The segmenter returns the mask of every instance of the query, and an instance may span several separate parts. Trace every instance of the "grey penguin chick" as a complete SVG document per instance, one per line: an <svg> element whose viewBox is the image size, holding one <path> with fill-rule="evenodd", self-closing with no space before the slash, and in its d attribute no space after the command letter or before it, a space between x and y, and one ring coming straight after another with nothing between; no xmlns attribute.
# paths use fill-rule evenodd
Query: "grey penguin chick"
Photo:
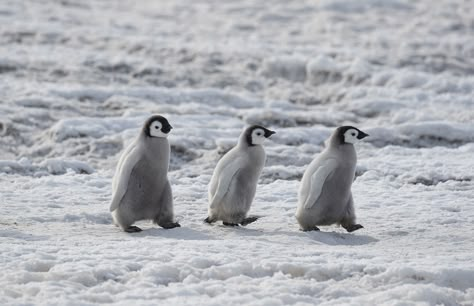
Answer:
<svg viewBox="0 0 474 306"><path fill-rule="evenodd" d="M245 225L257 221L258 217L246 217L256 192L257 182L265 163L266 155L262 145L266 139L275 133L275 132L258 125L254 125L245 129L239 139L238 144L224 155L218 162L213 174L209 187L209 201L208 216L204 221L208 223L212 223L222 219L224 225L232 226Z"/></svg>
<svg viewBox="0 0 474 306"><path fill-rule="evenodd" d="M167 138L172 128L167 119L159 115L154 115L147 119L138 137L126 148L119 161L112 183L113 194L110 209L115 224L119 226L126 232L140 232L140 228L132 225L135 221L144 220L150 220L162 227L168 229L181 226L174 221L172 191L167 177L170 158L170 145Z"/></svg>
<svg viewBox="0 0 474 306"><path fill-rule="evenodd" d="M355 176L355 171L357 160L356 152L353 144L368 136L369 135L356 128L351 126L343 126L337 128L333 133L329 139L327 148L315 159L311 162L304 174L301 183L298 197L299 201L296 216L298 222L302 231L320 230L317 226L324 225L339 224L349 232L362 228L364 227L356 222L351 186Z"/></svg>

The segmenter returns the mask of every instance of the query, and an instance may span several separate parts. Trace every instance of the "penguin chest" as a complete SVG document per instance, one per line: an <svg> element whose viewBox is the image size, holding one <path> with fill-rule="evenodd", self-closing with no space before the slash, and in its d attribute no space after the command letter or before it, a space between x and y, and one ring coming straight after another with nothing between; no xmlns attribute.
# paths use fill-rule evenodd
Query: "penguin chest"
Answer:
<svg viewBox="0 0 474 306"><path fill-rule="evenodd" d="M161 165L155 161L143 158L136 164L131 173L125 198L125 200L136 205L146 205L158 202L160 199L167 181L167 166Z"/></svg>
<svg viewBox="0 0 474 306"><path fill-rule="evenodd" d="M334 200L343 201L350 195L351 190L351 186L354 179L354 172L353 167L347 166L342 166L336 168L334 172L328 177L325 183L325 187L324 189L331 192L332 197Z"/></svg>
<svg viewBox="0 0 474 306"><path fill-rule="evenodd" d="M324 184L318 203L322 205L316 205L324 210L323 214L327 216L329 220L339 220L344 215L351 196L351 188L354 177L354 167L349 165L345 166L341 166L336 168L331 175L329 175Z"/></svg>
<svg viewBox="0 0 474 306"><path fill-rule="evenodd" d="M229 189L226 195L226 202L232 206L241 206L244 210L249 208L252 201L255 195L259 177L263 168L265 156L255 154L250 156L245 162L241 164L237 172L230 183Z"/></svg>
<svg viewBox="0 0 474 306"><path fill-rule="evenodd" d="M240 170L237 176L237 179L241 184L245 190L255 190L260 176L264 166L266 157L264 152L262 148L258 147L251 151L249 153L245 163L242 165Z"/></svg>

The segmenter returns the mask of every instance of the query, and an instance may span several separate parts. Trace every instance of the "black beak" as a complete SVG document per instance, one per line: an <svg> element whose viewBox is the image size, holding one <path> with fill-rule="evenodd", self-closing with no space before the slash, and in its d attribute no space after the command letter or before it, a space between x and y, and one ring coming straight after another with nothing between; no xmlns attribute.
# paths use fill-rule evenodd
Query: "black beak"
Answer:
<svg viewBox="0 0 474 306"><path fill-rule="evenodd" d="M359 130L359 135L358 133L357 139L361 140L362 139L370 135L366 133Z"/></svg>
<svg viewBox="0 0 474 306"><path fill-rule="evenodd" d="M171 131L172 127L171 125L166 125L168 126L164 126L162 129L163 132L167 134L168 133Z"/></svg>
<svg viewBox="0 0 474 306"><path fill-rule="evenodd" d="M266 129L265 132L264 136L266 137L264 138L267 138L276 133L277 132L273 131Z"/></svg>

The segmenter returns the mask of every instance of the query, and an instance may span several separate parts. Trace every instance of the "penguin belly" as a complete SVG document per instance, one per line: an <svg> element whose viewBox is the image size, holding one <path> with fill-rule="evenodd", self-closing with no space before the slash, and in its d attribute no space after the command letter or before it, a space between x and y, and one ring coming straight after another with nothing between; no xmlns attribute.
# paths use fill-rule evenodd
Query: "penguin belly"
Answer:
<svg viewBox="0 0 474 306"><path fill-rule="evenodd" d="M144 159L137 163L131 173L126 192L121 202L120 207L121 210L131 215L135 221L136 220L153 219L160 214L161 206L160 200L164 189L165 183L167 182L166 171L164 175L158 167L153 167Z"/></svg>
<svg viewBox="0 0 474 306"><path fill-rule="evenodd" d="M231 182L228 192L225 195L217 213L218 218L225 222L236 224L241 223L246 216L249 210L256 192L256 182L251 178L244 176L244 171L240 171Z"/></svg>
<svg viewBox="0 0 474 306"><path fill-rule="evenodd" d="M319 197L310 209L306 209L300 206L297 214L297 218L300 224L304 227L312 227L322 225L329 225L340 222L346 214L347 208L351 194L351 187L353 179L353 173L349 172L347 168L337 168L326 180Z"/></svg>

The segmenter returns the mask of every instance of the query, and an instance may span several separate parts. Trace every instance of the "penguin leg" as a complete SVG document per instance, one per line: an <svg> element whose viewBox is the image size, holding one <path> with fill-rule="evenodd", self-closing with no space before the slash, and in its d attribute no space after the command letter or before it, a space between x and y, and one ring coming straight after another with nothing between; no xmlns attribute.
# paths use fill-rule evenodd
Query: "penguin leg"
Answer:
<svg viewBox="0 0 474 306"><path fill-rule="evenodd" d="M119 207L119 208L113 211L112 214L113 220L115 225L121 227L125 232L132 233L139 232L143 230L136 226L132 226L132 225L135 221L130 213L128 214L126 213L126 209L122 207Z"/></svg>
<svg viewBox="0 0 474 306"><path fill-rule="evenodd" d="M342 220L340 222L341 226L348 232L352 232L359 229L363 228L363 226L359 224L356 224L355 219L356 221L354 206L353 199L351 193L347 207L346 213Z"/></svg>
<svg viewBox="0 0 474 306"><path fill-rule="evenodd" d="M172 193L170 184L167 182L162 195L160 203L161 209L158 216L154 220L154 222L163 228L167 229L171 229L176 227L180 227L180 224L174 221L173 204Z"/></svg>

